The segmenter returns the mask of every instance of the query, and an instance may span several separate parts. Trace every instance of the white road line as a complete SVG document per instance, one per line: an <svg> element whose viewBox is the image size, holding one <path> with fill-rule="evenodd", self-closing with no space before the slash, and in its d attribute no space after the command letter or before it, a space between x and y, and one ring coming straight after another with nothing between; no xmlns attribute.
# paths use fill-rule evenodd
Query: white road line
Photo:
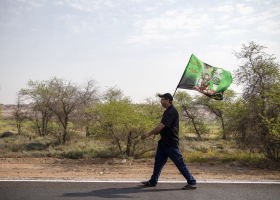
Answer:
<svg viewBox="0 0 280 200"><path fill-rule="evenodd" d="M131 181L127 180L119 181L114 181L90 180L42 180L44 179L40 180L25 179L27 180L19 179L10 179L12 180L6 179L8 180L0 180L0 182L71 182L80 183L84 182L95 183L140 183L140 181ZM214 180L216 181L197 181L198 185L200 183L204 183L229 184L280 184L280 182L266 181L225 181L220 181ZM159 181L159 183L186 183L186 181Z"/></svg>

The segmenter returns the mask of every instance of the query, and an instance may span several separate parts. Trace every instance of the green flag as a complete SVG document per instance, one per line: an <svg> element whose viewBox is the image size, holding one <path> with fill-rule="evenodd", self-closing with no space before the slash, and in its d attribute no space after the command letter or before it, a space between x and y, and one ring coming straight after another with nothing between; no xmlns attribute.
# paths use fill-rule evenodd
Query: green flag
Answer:
<svg viewBox="0 0 280 200"><path fill-rule="evenodd" d="M230 72L222 69L222 68L213 67L203 62L196 57L197 56L192 55L187 66L179 83L177 87L178 88L195 90L200 92L214 99L218 100L222 100L223 98L223 92L229 87L233 80Z"/></svg>

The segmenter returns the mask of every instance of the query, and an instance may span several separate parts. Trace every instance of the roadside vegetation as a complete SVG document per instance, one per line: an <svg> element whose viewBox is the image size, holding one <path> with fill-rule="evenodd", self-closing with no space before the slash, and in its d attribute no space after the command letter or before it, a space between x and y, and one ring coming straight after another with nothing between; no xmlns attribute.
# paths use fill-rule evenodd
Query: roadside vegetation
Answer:
<svg viewBox="0 0 280 200"><path fill-rule="evenodd" d="M70 134L71 140L64 144L59 143L53 136L40 136L37 134L29 134L27 122L23 128L23 132L20 136L16 131L16 127L14 127L14 121L10 120L1 120L1 126L5 131L0 136L0 157L11 157L15 158L26 157L34 157L38 158L43 157L78 159L87 158L116 158L114 157L131 159L140 158L152 158L155 154L155 149L150 150L136 157L123 154L116 148L112 145L112 141L107 138L96 136L88 136L84 133L71 132ZM241 160L247 162L261 161L265 158L264 154L260 154L256 151L242 150L238 148L234 139L223 140L221 134L203 135L202 138L198 138L194 133L190 134L181 134L180 143L180 147L183 156L186 162L201 162L199 163L216 161L225 162L229 162L237 160ZM125 144L122 148L126 148Z"/></svg>
<svg viewBox="0 0 280 200"><path fill-rule="evenodd" d="M159 136L151 137L144 141L140 141L140 136L155 127L160 121L163 111L158 98L150 98L141 104L134 104L130 98L124 95L121 89L114 86L101 93L94 80L87 80L84 85L79 85L69 80L56 78L42 81L29 81L26 88L20 90L12 112L12 118L0 118L0 157L45 157L77 159L90 158L122 158L133 159L154 157ZM240 52L233 52L240 62L239 67L234 73L234 80L236 84L243 87L242 95L238 95L232 90L228 89L224 94L224 99L220 101L213 100L203 95L191 96L185 91L178 91L175 96L174 103L180 114L180 147L185 162L233 162L237 160L248 162L254 162L268 159L280 161L280 79L279 64L274 62L275 56L264 53L265 47L256 44L252 41L248 46L244 45ZM27 101L30 107L26 109Z"/></svg>

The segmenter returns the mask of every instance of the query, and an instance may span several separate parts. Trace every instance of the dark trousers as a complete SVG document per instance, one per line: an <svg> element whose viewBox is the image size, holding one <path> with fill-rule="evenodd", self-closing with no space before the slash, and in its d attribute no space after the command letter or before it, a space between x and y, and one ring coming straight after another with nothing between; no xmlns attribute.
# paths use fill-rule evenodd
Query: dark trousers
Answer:
<svg viewBox="0 0 280 200"><path fill-rule="evenodd" d="M188 184L192 185L196 184L196 181L189 171L183 159L180 151L178 147L167 147L161 144L161 142L159 142L155 158L154 171L152 176L150 180L148 181L153 185L157 185L158 179L160 175L161 171L163 167L166 163L168 159L168 157L172 160L181 173L185 178L186 179Z"/></svg>

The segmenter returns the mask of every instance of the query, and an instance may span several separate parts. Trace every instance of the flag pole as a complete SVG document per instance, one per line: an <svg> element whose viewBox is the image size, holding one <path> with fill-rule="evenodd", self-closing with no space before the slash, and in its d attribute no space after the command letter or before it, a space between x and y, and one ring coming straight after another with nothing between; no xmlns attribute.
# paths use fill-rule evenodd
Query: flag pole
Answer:
<svg viewBox="0 0 280 200"><path fill-rule="evenodd" d="M177 86L173 95L173 97L174 97L178 87Z"/></svg>
<svg viewBox="0 0 280 200"><path fill-rule="evenodd" d="M181 81L184 75L184 72L177 86L173 95L173 97L174 97L179 85L179 84ZM190 61L190 60L193 54L190 56L189 63ZM187 66L188 66L188 65L187 64Z"/></svg>

